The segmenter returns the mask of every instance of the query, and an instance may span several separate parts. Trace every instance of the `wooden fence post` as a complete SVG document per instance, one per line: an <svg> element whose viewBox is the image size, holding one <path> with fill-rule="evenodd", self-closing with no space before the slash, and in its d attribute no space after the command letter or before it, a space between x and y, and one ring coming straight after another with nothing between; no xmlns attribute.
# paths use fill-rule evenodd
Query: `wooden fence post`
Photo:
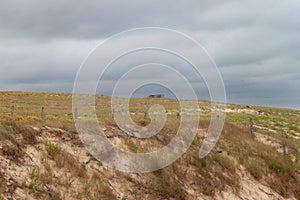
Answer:
<svg viewBox="0 0 300 200"><path fill-rule="evenodd" d="M44 107L42 107L41 114L41 118L44 119L44 113L45 115L44 111Z"/></svg>
<svg viewBox="0 0 300 200"><path fill-rule="evenodd" d="M15 105L11 106L11 117L14 117L14 113L15 107L13 106Z"/></svg>
<svg viewBox="0 0 300 200"><path fill-rule="evenodd" d="M180 112L177 112L177 119L180 119Z"/></svg>
<svg viewBox="0 0 300 200"><path fill-rule="evenodd" d="M77 119L78 117L78 109L76 107L74 113L74 118Z"/></svg>
<svg viewBox="0 0 300 200"><path fill-rule="evenodd" d="M250 118L250 130L252 139L256 138L255 137L255 135L253 127L253 120L254 119Z"/></svg>
<svg viewBox="0 0 300 200"><path fill-rule="evenodd" d="M283 154L285 157L287 153L286 152L286 144L283 144Z"/></svg>
<svg viewBox="0 0 300 200"><path fill-rule="evenodd" d="M112 111L112 119L114 119L114 108Z"/></svg>

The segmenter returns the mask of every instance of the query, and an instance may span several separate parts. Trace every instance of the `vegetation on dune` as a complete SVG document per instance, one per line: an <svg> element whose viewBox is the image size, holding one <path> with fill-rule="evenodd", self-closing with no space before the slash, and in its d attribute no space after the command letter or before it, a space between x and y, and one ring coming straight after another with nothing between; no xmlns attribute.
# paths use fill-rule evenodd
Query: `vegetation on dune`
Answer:
<svg viewBox="0 0 300 200"><path fill-rule="evenodd" d="M236 110L241 109L241 112L228 112L223 131L216 146L210 154L204 158L200 159L198 153L209 124L209 102L198 102L202 111L199 127L199 133L186 153L170 166L152 173L140 174L136 179L133 175L106 169L99 160L94 162L90 155L93 167L78 161L79 157L69 152L62 143L48 139L43 139L41 128L46 131L48 127L55 127L68 133L63 138L71 138L72 146L78 148L83 146L79 142L75 143L73 140L80 141L74 127L70 94L31 93L15 92L1 92L0 117L0 155L20 166L28 155L25 148L32 147L42 155L37 162L41 164L28 167L27 175L20 184L15 179L12 185L7 186L6 181L7 175L0 170L0 199L5 197L1 194L13 193L18 187L26 190L36 198L55 199L64 199L63 193L73 188L74 198L79 199L115 199L117 196L126 199L126 197L116 191L110 181L118 178L136 189L130 189L130 194L135 197L148 194L153 198L189 199L188 188L198 190L202 195L213 196L229 188L237 195L241 189L241 173L249 174L253 179L262 182L284 197L296 196L299 189L300 156L299 152L300 144L299 134L300 111L245 106L229 105L229 109ZM136 153L153 151L169 143L176 134L180 124L176 116L179 106L177 100L167 99L130 99L130 109L132 120L141 126L146 126L152 121L148 116L144 117L144 111L149 109L154 103L164 105L167 111L168 119L160 133L153 137L145 139L140 139L129 136L120 130L112 118L109 105L111 98L99 95L96 99L99 124L107 129L112 142L115 136L122 149ZM249 118L253 118L255 125L255 132L267 138L273 138L279 146L285 145L288 150L286 157L276 146L270 145L268 139L265 143L257 138L252 140L249 129ZM41 105L45 107L45 118L41 119L40 112ZM15 116L10 116L10 106L15 104ZM62 133L57 134L58 140L62 140ZM31 127L39 127L38 132Z"/></svg>

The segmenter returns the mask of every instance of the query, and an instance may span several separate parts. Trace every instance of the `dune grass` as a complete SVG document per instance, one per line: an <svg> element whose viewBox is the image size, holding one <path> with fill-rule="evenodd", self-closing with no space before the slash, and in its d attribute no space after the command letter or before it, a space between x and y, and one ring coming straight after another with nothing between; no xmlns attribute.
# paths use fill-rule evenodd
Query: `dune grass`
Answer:
<svg viewBox="0 0 300 200"><path fill-rule="evenodd" d="M186 199L186 193L183 188L186 183L193 184L197 186L203 194L213 196L219 191L225 190L226 187L231 187L237 193L240 188L240 178L236 171L241 165L255 180L262 180L284 197L296 195L299 188L299 177L296 172L300 170L300 157L299 153L300 141L295 137L299 133L300 111L233 105L228 105L232 109L246 109L260 111L265 114L247 113L228 113L222 134L214 150L205 158L199 159L198 154L203 138L198 135L187 152L173 164L163 169L153 173L153 184L144 185L148 188L152 188L160 198L169 198ZM73 122L72 105L72 96L68 94L42 93L14 92L0 92L0 141L9 141L12 145L5 149L6 156L11 157L16 160L23 156L23 152L18 150L18 145L35 145L37 142L35 133L30 126L47 126L58 127L76 134L76 130ZM162 104L167 111L168 120L160 134L147 140L143 140L121 136L129 151L136 152L143 152L159 148L169 143L178 130L180 120L176 118L176 114L179 109L179 103L173 99L130 99L130 111L132 119L141 126L145 126L151 122L149 117L144 118L144 111L149 109L154 104ZM47 153L43 161L45 169L49 160L53 161L57 167L67 169L73 177L78 177L86 181L85 187L95 191L95 193L79 193L77 198L91 198L95 199L104 197L113 198L112 192L98 175L88 176L86 170L80 164L74 165L75 160L71 155L62 150L60 146L50 141L45 141L44 146ZM273 147L251 138L249 130L249 117L254 120L255 125L265 127L264 131L256 127L257 132L276 138L280 143L288 145L289 153L285 157ZM98 95L96 99L97 116L101 125L117 130L117 126L112 118L109 97ZM42 186L50 180L47 173L33 167L30 180L27 184L38 196L42 191ZM209 123L209 102L200 101L201 114L200 129L207 130ZM45 119L40 117L42 105L45 109ZM13 104L15 108L15 113L13 117L9 115ZM72 184L71 180L65 179L64 185ZM21 136L22 142L16 140L15 135ZM293 155L297 160L292 161ZM222 150L220 154L216 149ZM96 190L98 185L100 189Z"/></svg>

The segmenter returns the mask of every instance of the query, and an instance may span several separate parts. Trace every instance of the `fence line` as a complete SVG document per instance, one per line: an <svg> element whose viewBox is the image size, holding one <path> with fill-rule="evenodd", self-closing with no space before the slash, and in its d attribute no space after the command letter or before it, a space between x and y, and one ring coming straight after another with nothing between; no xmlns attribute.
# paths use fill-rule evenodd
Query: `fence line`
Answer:
<svg viewBox="0 0 300 200"><path fill-rule="evenodd" d="M117 112L113 109L110 111L100 112L92 113L84 113L80 116L79 114L79 110L78 108L74 108L74 113L72 107L62 106L40 106L34 105L26 107L22 106L14 106L16 105L8 106L2 106L4 105L0 106L0 114L9 115L13 118L19 116L28 116L26 117L32 116L39 117L44 120L46 116L70 116L74 119L78 119L79 117L84 117L93 116L95 113L99 118L99 116L104 117L108 117L114 119L115 115L118 113L133 115L139 114L145 118L145 119L149 117L150 112L149 114L147 111L134 111L136 112L125 111ZM249 121L249 127L251 136L254 141L255 138L254 123L252 118L250 118ZM182 112L174 112L174 110L171 112L167 110L166 109L166 113L169 114L174 115L179 121L181 118ZM286 144L284 143L282 147L283 147L283 155L285 156L288 154ZM28 109L33 110L32 107L39 109L32 113L26 112ZM97 107L95 106L80 106L80 108L91 107ZM19 110L22 110L22 113L18 113ZM53 111L62 111L56 113ZM219 119L219 116L217 116L217 119ZM26 114L24 114L24 109L25 111Z"/></svg>
<svg viewBox="0 0 300 200"><path fill-rule="evenodd" d="M97 106L81 106L78 108L74 108L74 112L72 107L70 106L39 106L35 105L25 106L18 106L14 105L10 106L6 105L6 106L1 105L0 108L0 114L9 115L12 117L20 116L25 117L31 117L29 116L39 117L43 119L48 116L73 116L75 120L76 119L80 117L85 117L94 115L95 113L86 113L84 112L85 108L88 108L95 107L96 109L95 111L98 116L107 117L107 116L113 118L116 114L120 114L139 115L144 116L144 118L148 118L150 113L144 110L140 111L120 111L118 112L113 109L112 110L108 109L104 111L97 111L97 107ZM182 112L174 112L174 110L170 111L166 110L166 113L170 115L174 115L178 119L180 119L181 113ZM102 106L98 104L98 108ZM80 113L80 109L81 111L81 116ZM158 113L153 113L156 114L160 114Z"/></svg>

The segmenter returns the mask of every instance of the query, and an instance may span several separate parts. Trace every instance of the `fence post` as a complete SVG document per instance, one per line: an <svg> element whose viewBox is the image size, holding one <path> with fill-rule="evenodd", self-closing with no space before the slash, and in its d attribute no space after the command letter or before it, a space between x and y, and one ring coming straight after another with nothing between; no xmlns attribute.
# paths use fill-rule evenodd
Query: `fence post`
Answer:
<svg viewBox="0 0 300 200"><path fill-rule="evenodd" d="M44 119L44 113L45 115L44 111L44 107L42 107L41 114L41 118Z"/></svg>
<svg viewBox="0 0 300 200"><path fill-rule="evenodd" d="M254 119L250 118L250 130L252 139L256 138L255 137L255 135L253 127L253 120Z"/></svg>
<svg viewBox="0 0 300 200"><path fill-rule="evenodd" d="M11 117L14 117L14 109L16 108L13 106L15 105L11 106Z"/></svg>
<svg viewBox="0 0 300 200"><path fill-rule="evenodd" d="M180 112L177 112L177 119L181 118L180 117Z"/></svg>
<svg viewBox="0 0 300 200"><path fill-rule="evenodd" d="M112 119L114 119L114 108L112 111Z"/></svg>
<svg viewBox="0 0 300 200"><path fill-rule="evenodd" d="M74 118L77 119L78 117L78 109L76 107L74 113Z"/></svg>
<svg viewBox="0 0 300 200"><path fill-rule="evenodd" d="M286 144L283 144L283 155L286 156Z"/></svg>

